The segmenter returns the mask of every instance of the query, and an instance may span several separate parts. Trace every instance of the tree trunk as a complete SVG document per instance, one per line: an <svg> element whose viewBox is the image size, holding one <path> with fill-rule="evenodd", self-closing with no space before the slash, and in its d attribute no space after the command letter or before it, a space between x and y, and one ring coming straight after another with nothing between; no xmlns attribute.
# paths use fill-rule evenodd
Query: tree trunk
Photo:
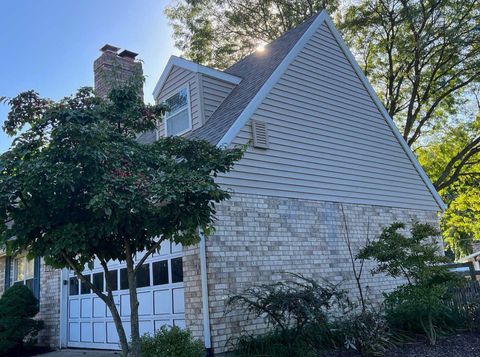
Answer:
<svg viewBox="0 0 480 357"><path fill-rule="evenodd" d="M122 350L122 356L127 357L129 354L129 349L128 342L123 325L121 321L121 318L115 303L113 296L113 292L108 269L107 263L105 261L101 261L101 264L104 270L107 291L108 297L109 302L106 302L107 306L111 312L117 332Z"/></svg>
<svg viewBox="0 0 480 357"><path fill-rule="evenodd" d="M129 244L128 242L125 242L127 255L126 259L128 278L130 301L130 308L131 340L130 355L128 356L135 357L140 357L140 338L139 327L138 308L139 304L137 296L136 285L136 275L134 263Z"/></svg>

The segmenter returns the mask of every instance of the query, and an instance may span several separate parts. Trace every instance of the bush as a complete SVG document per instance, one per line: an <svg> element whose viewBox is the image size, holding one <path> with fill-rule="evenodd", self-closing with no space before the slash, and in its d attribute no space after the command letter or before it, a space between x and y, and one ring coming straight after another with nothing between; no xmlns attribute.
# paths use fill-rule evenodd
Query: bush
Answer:
<svg viewBox="0 0 480 357"><path fill-rule="evenodd" d="M153 336L147 334L141 337L141 357L202 357L205 355L205 351L202 341L194 339L190 331L181 329L177 326L169 327L162 326Z"/></svg>
<svg viewBox="0 0 480 357"><path fill-rule="evenodd" d="M398 287L392 292L385 295L386 317L393 328L401 330L407 333L423 333L427 338L430 344L435 344L437 335L445 330L454 328L457 320L453 310L447 303L451 297L448 289L459 284L459 277L448 271L444 264L447 260L441 253L434 237L440 233L433 227L427 224L414 223L410 231L411 235L407 237L398 231L406 226L401 223L395 223L384 229L378 240L370 243L359 252L358 257L364 259L372 259L378 263L377 267L372 270L372 274L385 273L394 278L402 278L406 283Z"/></svg>
<svg viewBox="0 0 480 357"><path fill-rule="evenodd" d="M247 289L241 294L230 297L227 302L230 308L239 307L247 312L247 317L263 318L272 329L269 333L261 336L242 336L236 343L236 348L241 356L285 356L310 355L319 350L332 348L342 344L331 328L335 325L330 320L330 310L337 311L344 310L350 305L345 293L336 286L327 282L322 284L298 274L288 273L290 279L269 284L258 285Z"/></svg>
<svg viewBox="0 0 480 357"><path fill-rule="evenodd" d="M313 349L302 339L298 338L297 333L287 329L288 330L277 330L271 331L263 335L243 335L235 342L235 355L241 357L263 357L267 356L284 357L299 356L312 357L317 355Z"/></svg>
<svg viewBox="0 0 480 357"><path fill-rule="evenodd" d="M43 322L32 318L39 312L38 301L33 295L30 289L23 285L14 285L5 291L0 300L0 354L12 353L21 350L25 345L32 344L35 340L36 336L43 326Z"/></svg>
<svg viewBox="0 0 480 357"><path fill-rule="evenodd" d="M384 316L380 311L373 310L365 310L358 312L353 311L342 318L339 322L339 332L342 337L345 348L354 350L358 352L362 355L383 355L386 351L395 346L393 334Z"/></svg>
<svg viewBox="0 0 480 357"><path fill-rule="evenodd" d="M246 289L243 293L231 297L226 301L230 308L237 307L243 308L249 314L256 318L263 317L267 323L276 329L296 331L302 331L303 327L312 324L320 325L328 323L328 311L334 308L345 308L349 303L345 292L339 289L336 285L326 282L322 285L312 279L306 278L299 274L289 273L290 279L269 284L263 284Z"/></svg>

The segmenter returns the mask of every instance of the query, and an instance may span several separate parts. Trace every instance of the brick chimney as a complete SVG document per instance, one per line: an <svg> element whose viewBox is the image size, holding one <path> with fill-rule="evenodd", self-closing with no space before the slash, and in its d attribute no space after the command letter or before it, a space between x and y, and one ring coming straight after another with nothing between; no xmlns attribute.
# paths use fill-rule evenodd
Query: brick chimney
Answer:
<svg viewBox="0 0 480 357"><path fill-rule="evenodd" d="M94 84L95 92L100 96L105 98L108 94L114 83L116 83L128 80L133 75L143 75L142 63L136 60L137 53L127 50L120 51L120 48L107 44L100 49L102 53L94 62ZM140 93L143 99L143 89Z"/></svg>

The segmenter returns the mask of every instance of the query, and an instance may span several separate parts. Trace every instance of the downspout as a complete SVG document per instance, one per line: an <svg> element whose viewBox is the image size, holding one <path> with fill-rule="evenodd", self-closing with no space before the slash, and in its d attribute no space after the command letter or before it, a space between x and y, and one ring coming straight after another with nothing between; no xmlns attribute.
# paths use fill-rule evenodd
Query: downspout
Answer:
<svg viewBox="0 0 480 357"><path fill-rule="evenodd" d="M206 245L204 232L200 230L200 235L201 239L199 249L200 247L200 259L201 279L202 301L203 321L204 343L207 352L207 356L213 356L213 351L211 345L210 322L209 312L208 287L207 263L206 260Z"/></svg>

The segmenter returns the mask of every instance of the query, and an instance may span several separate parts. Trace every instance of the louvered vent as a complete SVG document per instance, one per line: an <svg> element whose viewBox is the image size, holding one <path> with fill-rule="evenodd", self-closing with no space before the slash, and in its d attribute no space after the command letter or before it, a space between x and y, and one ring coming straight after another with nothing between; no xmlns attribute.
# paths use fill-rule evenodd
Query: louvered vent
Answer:
<svg viewBox="0 0 480 357"><path fill-rule="evenodd" d="M252 120L252 128L253 142L253 146L256 148L261 148L265 149L268 148L268 136L267 125L265 122L256 120Z"/></svg>

